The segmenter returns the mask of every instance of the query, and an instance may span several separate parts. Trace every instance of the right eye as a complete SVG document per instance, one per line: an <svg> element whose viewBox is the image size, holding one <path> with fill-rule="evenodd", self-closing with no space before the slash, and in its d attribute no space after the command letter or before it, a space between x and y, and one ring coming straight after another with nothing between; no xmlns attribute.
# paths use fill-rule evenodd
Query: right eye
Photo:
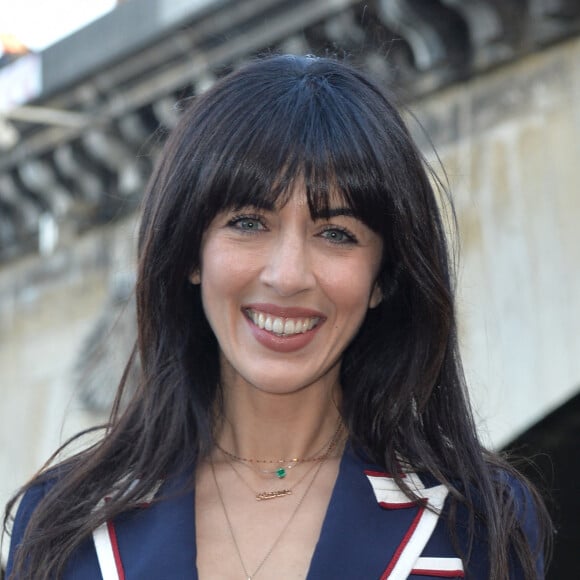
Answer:
<svg viewBox="0 0 580 580"><path fill-rule="evenodd" d="M228 226L246 232L251 232L258 231L266 229L260 217L259 216L239 215L240 216L235 216L228 222Z"/></svg>

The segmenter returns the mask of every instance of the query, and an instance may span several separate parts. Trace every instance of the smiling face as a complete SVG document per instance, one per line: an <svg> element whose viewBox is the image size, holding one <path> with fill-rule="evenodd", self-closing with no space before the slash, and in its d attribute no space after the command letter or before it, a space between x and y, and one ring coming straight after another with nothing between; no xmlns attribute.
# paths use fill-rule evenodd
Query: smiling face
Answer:
<svg viewBox="0 0 580 580"><path fill-rule="evenodd" d="M380 237L352 214L338 199L330 204L330 218L312 219L303 188L295 186L286 205L269 210L250 207L220 213L213 220L204 235L201 250L201 269L190 276L193 283L200 283L204 311L220 346L222 383L225 389L240 385L272 393L291 393L317 383L337 386L342 354L357 332L368 310L380 302L381 294L376 282L381 260L382 244Z"/></svg>

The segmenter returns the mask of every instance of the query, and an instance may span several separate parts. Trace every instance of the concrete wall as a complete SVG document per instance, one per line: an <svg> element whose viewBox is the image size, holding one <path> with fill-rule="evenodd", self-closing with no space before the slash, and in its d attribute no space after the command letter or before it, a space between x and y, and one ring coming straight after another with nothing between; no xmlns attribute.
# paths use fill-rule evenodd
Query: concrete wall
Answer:
<svg viewBox="0 0 580 580"><path fill-rule="evenodd" d="M411 107L432 134L447 171L459 214L462 242L460 290L461 336L468 376L483 433L491 444L501 444L570 396L580 386L580 233L580 205L578 171L580 150L580 42L578 38L416 103ZM0 506L66 436L101 418L84 412L72 392L72 369L82 342L103 310L110 282L116 274L129 270L136 231L132 220L64 241L50 258L32 257L0 268Z"/></svg>
<svg viewBox="0 0 580 580"><path fill-rule="evenodd" d="M105 417L85 411L73 389L75 364L80 348L106 303L111 281L131 268L135 235L135 221L129 221L92 232L78 239L70 239L51 257L31 257L18 263L4 266L0 271L0 502L2 509L10 495L33 474L59 445L71 435L88 426L102 422Z"/></svg>
<svg viewBox="0 0 580 580"><path fill-rule="evenodd" d="M446 171L454 196L460 224L461 254L459 306L462 344L468 378L482 431L495 446L504 443L580 390L580 39L576 39L426 99L412 108L432 136Z"/></svg>

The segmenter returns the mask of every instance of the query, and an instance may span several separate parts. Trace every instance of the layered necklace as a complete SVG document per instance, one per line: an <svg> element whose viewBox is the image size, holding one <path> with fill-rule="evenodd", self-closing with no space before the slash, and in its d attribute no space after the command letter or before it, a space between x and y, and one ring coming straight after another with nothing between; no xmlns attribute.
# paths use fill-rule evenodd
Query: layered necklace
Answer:
<svg viewBox="0 0 580 580"><path fill-rule="evenodd" d="M217 479L213 460L210 460L210 465L219 500L226 520L228 529L246 580L253 580L269 558L294 519L312 487L323 466L330 457L337 446L342 432L342 425L341 421L330 440L325 443L323 447L311 456L301 459L297 458L274 460L260 460L240 457L225 450L216 444L217 448L230 460L229 464L236 474L254 494L257 501L280 498L291 495L294 489L314 470L311 478L284 526L252 573L249 572L243 559L233 526L227 510L222 492ZM279 475L276 470L265 470L260 467L264 464L275 464L295 467L294 466L303 463L312 463L312 465L293 486L285 489L260 492L255 491L236 468L233 462L250 467L263 475L270 475L282 479L287 474Z"/></svg>
<svg viewBox="0 0 580 580"><path fill-rule="evenodd" d="M340 421L335 431L329 440L325 442L323 446L310 456L303 458L268 460L240 457L224 449L216 443L216 447L229 461L230 466L237 476L250 491L254 494L257 501L262 501L284 497L292 494L294 489L302 482L318 463L324 462L334 451L341 437L343 426ZM291 486L280 489L264 491L256 491L252 487L235 467L235 463L240 464L257 472L262 476L285 479L291 469L301 464L312 463L311 467ZM266 464L274 465L274 468L263 468Z"/></svg>

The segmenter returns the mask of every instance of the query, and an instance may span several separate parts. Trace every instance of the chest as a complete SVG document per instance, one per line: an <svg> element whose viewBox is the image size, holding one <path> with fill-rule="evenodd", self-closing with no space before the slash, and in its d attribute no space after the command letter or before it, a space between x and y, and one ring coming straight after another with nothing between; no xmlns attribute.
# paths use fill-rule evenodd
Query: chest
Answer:
<svg viewBox="0 0 580 580"><path fill-rule="evenodd" d="M256 501L255 495L248 485L241 485L239 478L232 479L227 471L221 470L215 478L208 467L201 469L197 479L195 499L195 521L198 577L202 580L217 578L270 578L305 579L319 538L338 470L338 464L328 463L317 472L307 473L300 485L293 486L289 495L270 500Z"/></svg>

